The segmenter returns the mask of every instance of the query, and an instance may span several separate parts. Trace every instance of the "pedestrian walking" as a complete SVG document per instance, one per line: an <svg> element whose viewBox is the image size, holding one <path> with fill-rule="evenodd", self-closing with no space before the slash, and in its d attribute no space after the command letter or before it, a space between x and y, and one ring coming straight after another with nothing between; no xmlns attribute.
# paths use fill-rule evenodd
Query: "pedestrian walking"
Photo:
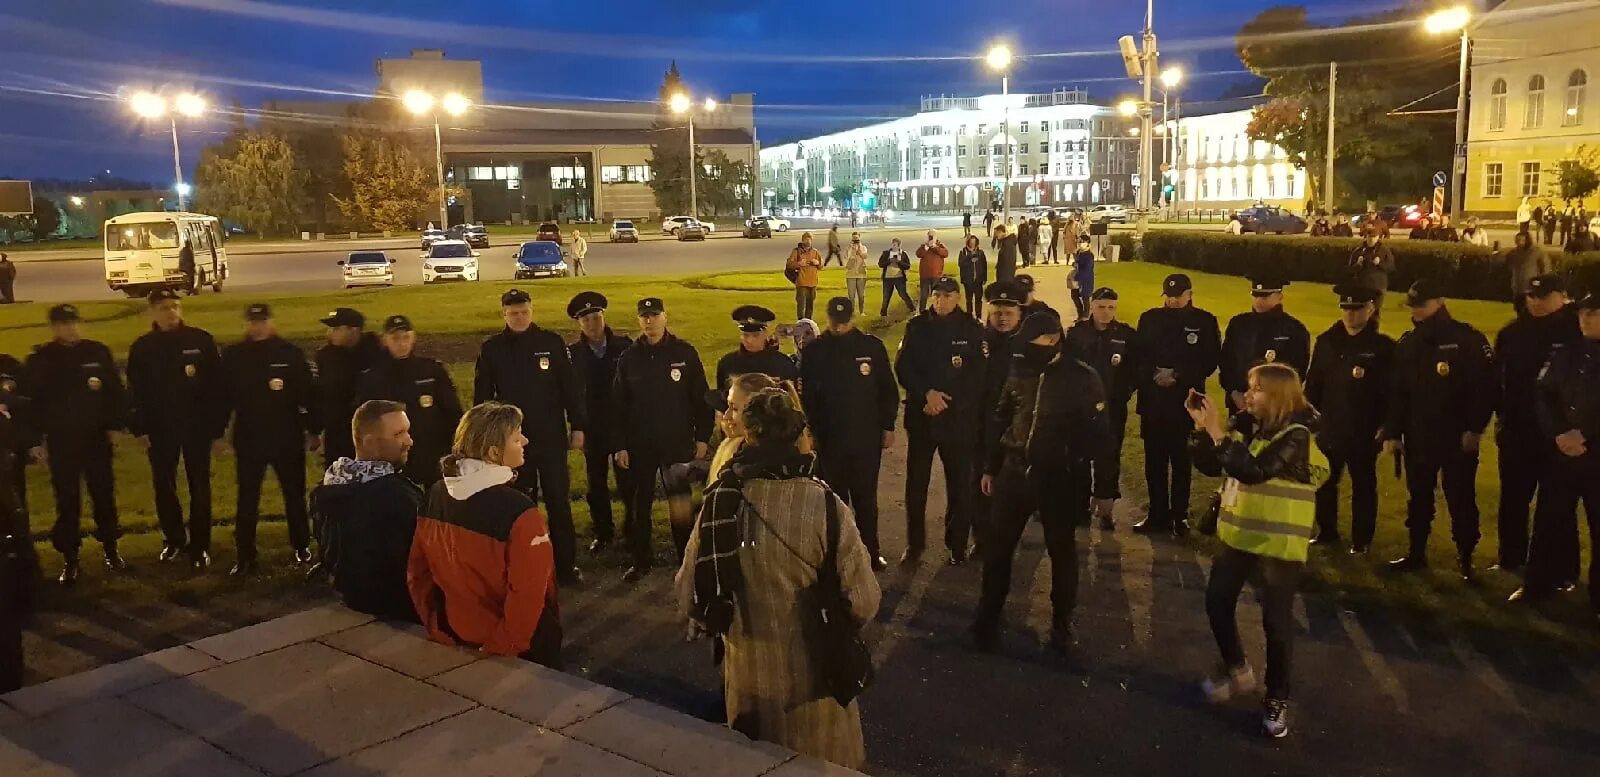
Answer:
<svg viewBox="0 0 1600 777"><path fill-rule="evenodd" d="M1543 233L1543 241L1545 245L1555 245L1555 234L1558 226L1559 218L1558 211L1552 203L1547 200L1543 207L1541 226Z"/></svg>
<svg viewBox="0 0 1600 777"><path fill-rule="evenodd" d="M208 569L212 518L210 470L213 447L219 447L228 421L228 405L219 352L211 333L185 324L179 294L167 288L153 292L149 299L153 328L133 342L127 361L129 431L147 452L153 480L157 515L165 540L159 560L172 563L187 554L191 568L197 572ZM186 526L176 487L176 469L181 456L188 483L189 518Z"/></svg>
<svg viewBox="0 0 1600 777"><path fill-rule="evenodd" d="M987 235L992 235L994 222L996 221L996 217L992 209L986 209L983 221Z"/></svg>
<svg viewBox="0 0 1600 777"><path fill-rule="evenodd" d="M15 303L14 286L18 270L16 264L10 260L7 254L0 252L0 304L11 304Z"/></svg>
<svg viewBox="0 0 1600 777"><path fill-rule="evenodd" d="M1535 209L1530 205L1529 197L1522 197L1516 212L1516 219L1518 223L1518 231L1522 233L1528 233L1535 222L1533 214Z"/></svg>
<svg viewBox="0 0 1600 777"><path fill-rule="evenodd" d="M1096 288L1095 283L1095 265L1097 258L1092 249L1090 238L1086 235L1079 238L1076 249L1070 258L1069 277L1069 285L1077 319L1082 320L1088 317L1090 308L1090 296Z"/></svg>
<svg viewBox="0 0 1600 777"><path fill-rule="evenodd" d="M281 490L294 563L304 565L311 564L311 537L306 498L306 453L319 447L323 429L314 392L312 369L298 346L278 336L270 306L258 302L246 307L244 339L221 350L221 365L228 403L233 415L232 444L235 454L237 495L235 518L236 563L230 574L240 576L252 573L257 565L256 533L262 485L267 468L272 468Z"/></svg>
<svg viewBox="0 0 1600 777"><path fill-rule="evenodd" d="M967 235L964 246L958 255L958 269L960 281L965 293L966 304L970 313L976 318L982 315L983 305L983 291L988 282L988 258L981 248L979 240L975 235Z"/></svg>
<svg viewBox="0 0 1600 777"><path fill-rule="evenodd" d="M400 402L406 405L413 445L405 470L408 477L426 490L441 479L439 460L449 453L462 413L459 396L446 368L437 360L415 355L417 334L408 316L397 314L384 319L381 341L383 354L362 377L357 393L357 404L376 399Z"/></svg>
<svg viewBox="0 0 1600 777"><path fill-rule="evenodd" d="M561 335L533 324L530 294L520 289L511 289L500 295L501 310L506 328L482 342L474 373L474 405L495 401L513 405L521 411L522 433L529 443L513 485L536 502L542 499L553 546L557 578L562 584L573 584L582 580L576 565L576 538L572 520L567 450L583 451L588 445L589 411L582 382Z"/></svg>
<svg viewBox="0 0 1600 777"><path fill-rule="evenodd" d="M856 310L866 310L866 298L868 249L862 242L860 232L853 232L850 246L846 249L845 264L845 272L847 295Z"/></svg>
<svg viewBox="0 0 1600 777"><path fill-rule="evenodd" d="M917 308L911 299L907 289L908 275L911 265L911 257L902 250L899 238L893 238L890 247L880 255L878 264L881 269L881 279L883 287L883 296L880 317L887 317L892 294L897 294L906 306L907 312L915 312Z"/></svg>
<svg viewBox="0 0 1600 777"><path fill-rule="evenodd" d="M612 395L617 366L622 354L630 345L629 340L614 333L604 319L609 300L596 291L584 291L574 296L567 306L567 315L578 323L579 338L568 347L569 358L583 386L588 414L588 430L583 451L585 461L587 490L585 500L589 508L593 535L589 550L598 553L614 541L615 533L608 474L616 480L618 494L625 495L631 493L626 483L627 472L614 462L609 445L617 434L613 426L616 414ZM623 504L625 526L632 503L624 497Z"/></svg>
<svg viewBox="0 0 1600 777"><path fill-rule="evenodd" d="M796 309L796 318L809 318L812 312L821 269L825 262L819 253L812 245L812 237L810 231L802 234L800 243L792 250L786 262L786 273L795 287Z"/></svg>
<svg viewBox="0 0 1600 777"><path fill-rule="evenodd" d="M1514 238L1514 248L1504 256L1510 279L1510 293L1514 310L1520 317L1526 310L1526 295L1531 279L1552 272L1554 266L1545 251L1534 243L1534 237L1526 232L1519 232Z"/></svg>
<svg viewBox="0 0 1600 777"><path fill-rule="evenodd" d="M588 242L579 230L575 229L572 232L571 247L571 255L573 259L573 276L584 276L589 275L586 266L586 258L589 247Z"/></svg>
<svg viewBox="0 0 1600 777"><path fill-rule="evenodd" d="M964 233L964 237L972 235L972 215L970 211L963 212L962 224Z"/></svg>
<svg viewBox="0 0 1600 777"><path fill-rule="evenodd" d="M826 267L828 263L837 258L842 267L844 263L844 259L839 232L839 226L835 223L830 228L827 237L827 245L828 253L825 258L822 266Z"/></svg>
<svg viewBox="0 0 1600 777"><path fill-rule="evenodd" d="M1122 449L1126 431L1130 400L1137 389L1143 369L1136 329L1117 319L1119 295L1113 288L1103 287L1090 292L1088 321L1067 330L1067 354L1092 367L1100 378L1107 404L1106 416L1110 435L1110 446L1100 456L1073 471L1087 482L1074 493L1088 494L1093 514L1102 529L1111 530L1115 527L1114 513L1116 502L1121 498L1120 483Z"/></svg>
<svg viewBox="0 0 1600 777"><path fill-rule="evenodd" d="M1016 275L1018 254L1018 238L1008 226L1002 224L995 227L991 241L991 248L997 251L994 277L996 281L1012 281Z"/></svg>
<svg viewBox="0 0 1600 777"><path fill-rule="evenodd" d="M1033 228L1036 236L1036 248L1035 253L1038 263L1042 264L1047 261L1047 256L1052 253L1052 237L1053 233L1051 225L1046 221L1039 219L1035 219Z"/></svg>
<svg viewBox="0 0 1600 777"><path fill-rule="evenodd" d="M1022 268L1027 268L1033 266L1035 253L1037 247L1036 226L1033 220L1028 218L1023 218L1018 227L1017 236Z"/></svg>
<svg viewBox="0 0 1600 777"><path fill-rule="evenodd" d="M933 284L945 276L945 263L949 254L947 247L936 236L934 230L928 230L926 239L917 249L919 286L918 307L919 312L926 312Z"/></svg>
<svg viewBox="0 0 1600 777"><path fill-rule="evenodd" d="M1205 393L1208 377L1220 367L1221 339L1215 315L1194 306L1192 282L1186 274L1172 274L1163 281L1163 306L1142 313L1137 326L1137 348L1141 356L1137 411L1141 418L1141 434L1145 449L1145 474L1150 503L1146 517L1132 527L1138 532L1169 531L1178 536L1188 533L1187 515L1192 479L1187 439L1193 425L1185 404L1191 391Z"/></svg>
<svg viewBox="0 0 1600 777"><path fill-rule="evenodd" d="M783 353L778 343L768 331L777 314L769 309L754 305L743 305L732 310L732 319L740 332L738 348L720 357L717 364L715 390L719 393L725 392L733 379L740 375L755 372L766 374L780 380L793 380L799 378L799 371L794 361Z"/></svg>
<svg viewBox="0 0 1600 777"><path fill-rule="evenodd" d="M184 289L186 294L192 296L198 293L196 260L194 250L191 241L185 237L179 255L179 268L184 277Z"/></svg>
<svg viewBox="0 0 1600 777"><path fill-rule="evenodd" d="M382 356L382 348L376 336L364 330L365 320L363 315L353 308L341 307L330 312L319 321L326 327L326 343L315 352L316 376L315 396L320 406L319 415L326 430L321 442L326 467L341 458L354 458L355 452L350 430L359 383L362 377Z"/></svg>

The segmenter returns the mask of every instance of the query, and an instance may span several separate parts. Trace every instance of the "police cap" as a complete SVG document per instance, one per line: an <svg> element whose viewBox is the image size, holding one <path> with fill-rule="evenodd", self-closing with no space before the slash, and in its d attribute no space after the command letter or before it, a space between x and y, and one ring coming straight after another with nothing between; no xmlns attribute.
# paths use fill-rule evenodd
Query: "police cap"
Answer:
<svg viewBox="0 0 1600 777"><path fill-rule="evenodd" d="M265 321L269 320L273 317L271 309L269 305L265 303L253 303L246 308L245 313L245 319L248 321Z"/></svg>
<svg viewBox="0 0 1600 777"><path fill-rule="evenodd" d="M826 308L828 320L832 323L841 324L851 321L855 312L853 302L847 297L834 297L828 301Z"/></svg>
<svg viewBox="0 0 1600 777"><path fill-rule="evenodd" d="M1035 289L1035 280L1031 274L1018 274L1014 276L1014 281L1025 294L1033 293Z"/></svg>
<svg viewBox="0 0 1600 777"><path fill-rule="evenodd" d="M1178 273L1167 276L1163 282L1163 294L1167 297L1178 297L1193 288L1191 279L1185 274Z"/></svg>
<svg viewBox="0 0 1600 777"><path fill-rule="evenodd" d="M1025 301L1025 292L1013 281L997 281L988 285L984 293L985 301L992 305L1019 306Z"/></svg>
<svg viewBox="0 0 1600 777"><path fill-rule="evenodd" d="M333 327L345 326L359 328L363 327L365 323L363 314L353 308L342 307L332 310L319 321L326 326Z"/></svg>
<svg viewBox="0 0 1600 777"><path fill-rule="evenodd" d="M1100 287L1092 292L1090 296L1090 301L1106 300L1115 301L1119 299L1118 293L1110 287Z"/></svg>
<svg viewBox="0 0 1600 777"><path fill-rule="evenodd" d="M1555 293L1566 293L1567 285L1563 277L1557 274L1545 274L1534 277L1528 281L1527 296L1542 298Z"/></svg>
<svg viewBox="0 0 1600 777"><path fill-rule="evenodd" d="M406 316L402 314L394 314L385 319L383 326L383 332L388 333L398 331L414 331L414 327L410 319Z"/></svg>
<svg viewBox="0 0 1600 777"><path fill-rule="evenodd" d="M1406 299L1408 306L1419 307L1434 299L1441 299L1446 296L1443 284L1436 280L1424 278L1415 281L1408 291Z"/></svg>
<svg viewBox="0 0 1600 777"><path fill-rule="evenodd" d="M149 303L153 306L168 300L176 301L180 301L180 296L177 291L169 288L163 288L152 291L148 298Z"/></svg>
<svg viewBox="0 0 1600 777"><path fill-rule="evenodd" d="M1374 303L1378 298L1378 292L1368 287L1354 283L1342 283L1334 286L1333 290L1339 297L1339 305L1341 309L1359 309L1370 303Z"/></svg>
<svg viewBox="0 0 1600 777"><path fill-rule="evenodd" d="M597 291L584 291L574 296L568 303L567 312L570 318L576 319L594 312L607 310L608 304L608 299Z"/></svg>
<svg viewBox="0 0 1600 777"><path fill-rule="evenodd" d="M955 279L949 276L944 276L932 282L932 291L946 293L953 293L959 291L959 284Z"/></svg>
<svg viewBox="0 0 1600 777"><path fill-rule="evenodd" d="M742 305L732 310L732 317L741 332L754 333L765 331L776 318L776 314L770 309L756 305Z"/></svg>
<svg viewBox="0 0 1600 777"><path fill-rule="evenodd" d="M1041 310L1027 316L1022 323L1016 336L1018 342L1027 342L1044 335L1057 334L1062 331L1060 316L1051 310Z"/></svg>
<svg viewBox="0 0 1600 777"><path fill-rule="evenodd" d="M511 289L502 294L500 300L500 304L504 307L530 303L531 299L530 295L525 291L520 289Z"/></svg>
<svg viewBox="0 0 1600 777"><path fill-rule="evenodd" d="M59 304L50 308L48 312L48 321L51 323L59 323L76 322L81 320L80 314L76 306L69 304Z"/></svg>
<svg viewBox="0 0 1600 777"><path fill-rule="evenodd" d="M651 316L665 313L664 303L660 298L652 297L646 297L638 301L637 306L637 314L640 316Z"/></svg>
<svg viewBox="0 0 1600 777"><path fill-rule="evenodd" d="M1251 277L1251 290L1252 296L1261 297L1269 296L1273 294L1281 293L1288 283L1277 276L1269 275L1260 275Z"/></svg>

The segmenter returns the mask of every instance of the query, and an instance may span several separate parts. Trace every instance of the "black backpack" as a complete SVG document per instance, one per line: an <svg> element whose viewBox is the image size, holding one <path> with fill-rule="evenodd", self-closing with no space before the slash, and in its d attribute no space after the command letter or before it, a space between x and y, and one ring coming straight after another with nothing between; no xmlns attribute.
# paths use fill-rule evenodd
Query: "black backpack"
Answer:
<svg viewBox="0 0 1600 777"><path fill-rule="evenodd" d="M870 651L850 611L850 605L837 572L837 561L840 527L835 494L825 488L827 542L823 561L818 570L818 580L809 588L809 606L803 610L802 634L817 662L827 693L845 708L875 680L875 672Z"/></svg>

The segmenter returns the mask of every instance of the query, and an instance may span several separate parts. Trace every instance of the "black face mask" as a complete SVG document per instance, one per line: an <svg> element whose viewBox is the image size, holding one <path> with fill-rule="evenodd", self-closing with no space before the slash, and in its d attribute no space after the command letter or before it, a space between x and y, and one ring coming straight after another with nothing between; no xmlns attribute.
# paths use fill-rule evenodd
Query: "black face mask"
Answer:
<svg viewBox="0 0 1600 777"><path fill-rule="evenodd" d="M1057 353L1058 349L1056 345L1041 345L1029 342L1022 345L1021 354L1024 360L1033 366L1040 367L1047 366Z"/></svg>

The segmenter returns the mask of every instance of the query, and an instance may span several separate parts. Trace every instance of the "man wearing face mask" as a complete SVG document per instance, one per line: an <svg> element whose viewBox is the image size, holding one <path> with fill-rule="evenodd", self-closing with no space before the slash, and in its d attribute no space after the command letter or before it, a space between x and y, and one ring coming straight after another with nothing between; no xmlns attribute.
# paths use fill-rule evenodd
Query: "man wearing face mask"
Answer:
<svg viewBox="0 0 1600 777"><path fill-rule="evenodd" d="M769 328L777 315L769 309L755 305L744 305L732 310L732 318L740 332L740 342L737 349L722 356L718 361L716 369L716 391L724 395L733 379L739 375L749 373L762 373L781 380L795 380L800 374L794 360L784 353L769 333Z"/></svg>
<svg viewBox="0 0 1600 777"><path fill-rule="evenodd" d="M413 443L404 474L426 490L441 479L439 460L451 451L457 426L462 414L459 398L448 372L441 363L433 359L414 355L417 338L411 319L403 315L393 315L384 320L382 342L386 356L364 375L358 390L357 403L380 399L404 403L410 424Z"/></svg>
<svg viewBox="0 0 1600 777"><path fill-rule="evenodd" d="M1112 443L1107 454L1076 470L1080 477L1091 477L1092 485L1079 491L1091 495L1094 516L1098 518L1101 529L1114 529L1114 504L1121 496L1119 487L1121 456L1130 399L1136 389L1142 364L1133 327L1117 319L1118 295L1114 289L1103 287L1089 293L1089 322L1069 328L1066 336L1068 353L1092 367L1100 377L1107 399L1107 417Z"/></svg>
<svg viewBox="0 0 1600 777"><path fill-rule="evenodd" d="M1112 447L1103 382L1093 369L1063 351L1060 318L1045 311L1028 316L1017 334L1020 358L1015 361L994 414L994 422L1004 430L999 444L990 451L980 488L994 499L984 550L984 567L979 610L972 629L975 648L988 653L998 646L1001 616L1010 586L1013 557L1028 520L1038 512L1051 562L1053 615L1050 648L1060 654L1074 645L1072 618L1077 589L1076 518L1088 505L1087 480L1074 472L1109 453ZM1070 484L1063 495L1062 484Z"/></svg>

